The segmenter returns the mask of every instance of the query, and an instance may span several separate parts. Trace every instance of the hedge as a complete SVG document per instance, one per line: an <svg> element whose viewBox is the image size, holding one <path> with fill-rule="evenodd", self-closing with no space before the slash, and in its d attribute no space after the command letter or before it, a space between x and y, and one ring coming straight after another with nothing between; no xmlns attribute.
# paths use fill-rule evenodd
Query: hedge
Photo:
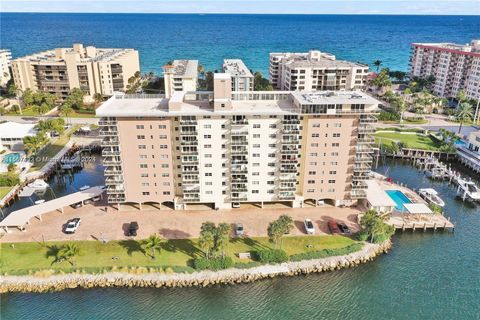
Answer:
<svg viewBox="0 0 480 320"><path fill-rule="evenodd" d="M265 263L280 263L288 261L288 257L287 253L283 250L279 249L268 249L264 250L261 250L256 252L257 257L260 262Z"/></svg>
<svg viewBox="0 0 480 320"><path fill-rule="evenodd" d="M0 174L0 187L9 187L14 186L20 183L20 180L18 175L14 173L3 173L5 174Z"/></svg>
<svg viewBox="0 0 480 320"><path fill-rule="evenodd" d="M194 259L193 264L194 269L199 270L212 270L216 271L217 270L226 269L232 267L234 264L232 258L228 257L221 257L208 259L203 257L202 258L198 258Z"/></svg>
<svg viewBox="0 0 480 320"><path fill-rule="evenodd" d="M319 259L328 257L333 256L337 256L349 254L360 250L364 246L360 243L355 243L343 248L335 249L326 249L318 251L314 251L296 254L290 256L290 260L293 261L309 260L314 259Z"/></svg>

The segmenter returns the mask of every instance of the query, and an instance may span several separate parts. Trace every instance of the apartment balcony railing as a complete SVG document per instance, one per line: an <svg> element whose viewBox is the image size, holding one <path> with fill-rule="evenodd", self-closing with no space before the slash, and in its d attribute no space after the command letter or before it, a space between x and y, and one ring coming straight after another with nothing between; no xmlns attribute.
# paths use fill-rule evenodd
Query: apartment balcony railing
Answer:
<svg viewBox="0 0 480 320"><path fill-rule="evenodd" d="M363 124L372 123L376 123L378 120L375 116L371 115L364 115L360 117L360 123Z"/></svg>
<svg viewBox="0 0 480 320"><path fill-rule="evenodd" d="M192 145L190 146L198 145L198 140L192 140L190 141L181 141L181 145Z"/></svg>
<svg viewBox="0 0 480 320"><path fill-rule="evenodd" d="M102 151L102 156L106 157L109 156L120 156L121 152L119 151L103 150Z"/></svg>
<svg viewBox="0 0 480 320"><path fill-rule="evenodd" d="M357 154L368 153L373 153L373 148L370 146L362 145L358 145L356 148L356 152Z"/></svg>
<svg viewBox="0 0 480 320"><path fill-rule="evenodd" d="M352 180L355 181L363 181L371 179L371 177L365 173L363 174L358 174L360 175L355 174L352 176Z"/></svg>
<svg viewBox="0 0 480 320"><path fill-rule="evenodd" d="M104 175L120 175L124 172L122 170L116 169L108 169L108 168L104 170Z"/></svg>
<svg viewBox="0 0 480 320"><path fill-rule="evenodd" d="M231 173L234 174L247 174L248 172L248 168L246 167L237 167L233 166L231 169Z"/></svg>
<svg viewBox="0 0 480 320"><path fill-rule="evenodd" d="M117 146L119 145L119 141L117 140L103 140L101 143L102 146Z"/></svg>
<svg viewBox="0 0 480 320"><path fill-rule="evenodd" d="M184 186L187 185L197 185L199 184L199 180L198 178L196 179L183 179L182 182Z"/></svg>
<svg viewBox="0 0 480 320"><path fill-rule="evenodd" d="M367 172L371 171L371 167L366 165L355 165L353 170L355 171L353 172Z"/></svg>
<svg viewBox="0 0 480 320"><path fill-rule="evenodd" d="M248 145L248 140L233 140L232 138L231 143L232 146L237 146Z"/></svg>
<svg viewBox="0 0 480 320"><path fill-rule="evenodd" d="M99 131L99 136L103 137L116 136L118 135L118 131L116 129L110 128L107 130L103 130Z"/></svg>
<svg viewBox="0 0 480 320"><path fill-rule="evenodd" d="M248 119L239 119L237 120L232 120L231 123L232 126L241 126L248 125Z"/></svg>
<svg viewBox="0 0 480 320"><path fill-rule="evenodd" d="M296 191L296 186L282 186L280 185L279 189L282 191Z"/></svg>
<svg viewBox="0 0 480 320"><path fill-rule="evenodd" d="M293 200L295 199L295 195L293 193L283 194L285 193L280 193L278 196L279 199L284 200Z"/></svg>
<svg viewBox="0 0 480 320"><path fill-rule="evenodd" d="M245 187L240 187L232 186L231 188L232 192L246 192L249 190Z"/></svg>
<svg viewBox="0 0 480 320"><path fill-rule="evenodd" d="M198 150L182 150L181 153L183 155L198 155Z"/></svg>
<svg viewBox="0 0 480 320"><path fill-rule="evenodd" d="M369 125L364 125L366 126L359 126L358 131L359 134L371 134L376 132L376 129L373 127Z"/></svg>
<svg viewBox="0 0 480 320"><path fill-rule="evenodd" d="M365 190L363 189L368 189L368 185L364 182L366 181L355 181L357 182L352 182L352 189L357 190L361 190L359 189Z"/></svg>
<svg viewBox="0 0 480 320"><path fill-rule="evenodd" d="M113 177L107 177L105 180L106 185L111 185L120 184L124 182L124 181L123 177L119 176L114 176L116 177L111 176Z"/></svg>
<svg viewBox="0 0 480 320"><path fill-rule="evenodd" d="M103 165L108 166L114 166L119 165L123 162L119 159L104 159L103 161Z"/></svg>
<svg viewBox="0 0 480 320"><path fill-rule="evenodd" d="M197 169L188 169L182 168L182 173L185 174L197 174L197 175L199 174L199 170Z"/></svg>
<svg viewBox="0 0 480 320"><path fill-rule="evenodd" d="M363 190L352 190L351 192L350 190L350 195L351 199L355 200L362 199L366 198L366 192Z"/></svg>
<svg viewBox="0 0 480 320"><path fill-rule="evenodd" d="M299 144L299 140L295 139L291 139L293 140L282 140L281 143L285 145L297 145Z"/></svg>
<svg viewBox="0 0 480 320"><path fill-rule="evenodd" d="M198 197L184 197L183 200L184 202L189 203L200 202L200 198Z"/></svg>
<svg viewBox="0 0 480 320"><path fill-rule="evenodd" d="M236 149L231 149L231 154L234 155L238 154L239 155L243 155L247 153L249 151L245 148L246 149L242 149L234 148Z"/></svg>
<svg viewBox="0 0 480 320"><path fill-rule="evenodd" d="M200 193L200 189L199 188L197 189L184 189L183 192L185 194L198 194Z"/></svg>
<svg viewBox="0 0 480 320"><path fill-rule="evenodd" d="M180 131L181 135L184 136L196 136L198 135L198 131L194 130L196 131L189 130L187 131Z"/></svg>
<svg viewBox="0 0 480 320"><path fill-rule="evenodd" d="M359 156L355 157L355 162L358 163L369 163L373 161L373 157L366 155L361 155L363 156Z"/></svg>
<svg viewBox="0 0 480 320"><path fill-rule="evenodd" d="M282 168L281 166L280 171L282 173L295 173L297 172L297 168Z"/></svg>
<svg viewBox="0 0 480 320"><path fill-rule="evenodd" d="M126 199L124 195L108 195L107 198L109 203L118 203L125 202Z"/></svg>
<svg viewBox="0 0 480 320"><path fill-rule="evenodd" d="M296 135L300 134L300 131L297 129L282 129L283 130L281 132L285 135Z"/></svg>
<svg viewBox="0 0 480 320"><path fill-rule="evenodd" d="M281 149L281 154L298 154L299 150L297 149Z"/></svg>
<svg viewBox="0 0 480 320"><path fill-rule="evenodd" d="M298 119L290 119L288 120L283 120L282 123L285 124L298 124L296 125L300 124L300 120Z"/></svg>
<svg viewBox="0 0 480 320"><path fill-rule="evenodd" d="M114 187L108 187L107 190L107 194L124 194L125 192L126 191L122 188Z"/></svg>
<svg viewBox="0 0 480 320"><path fill-rule="evenodd" d="M246 196L236 196L232 195L231 198L234 201L247 201L248 199L248 197Z"/></svg>
<svg viewBox="0 0 480 320"><path fill-rule="evenodd" d="M235 178L234 180L232 177L231 183L234 184L243 183L247 183L248 181L248 179L239 179Z"/></svg>
<svg viewBox="0 0 480 320"><path fill-rule="evenodd" d="M374 138L370 136L365 136L367 137L358 138L357 142L360 144L373 144L375 143L375 139Z"/></svg>
<svg viewBox="0 0 480 320"><path fill-rule="evenodd" d="M198 124L197 120L185 119L181 119L180 122L181 127L183 125L196 125Z"/></svg>
<svg viewBox="0 0 480 320"><path fill-rule="evenodd" d="M295 158L281 158L281 163L298 163L298 158L294 157Z"/></svg>
<svg viewBox="0 0 480 320"><path fill-rule="evenodd" d="M108 120L100 119L99 122L99 126L112 126L117 125L117 121L115 120Z"/></svg>

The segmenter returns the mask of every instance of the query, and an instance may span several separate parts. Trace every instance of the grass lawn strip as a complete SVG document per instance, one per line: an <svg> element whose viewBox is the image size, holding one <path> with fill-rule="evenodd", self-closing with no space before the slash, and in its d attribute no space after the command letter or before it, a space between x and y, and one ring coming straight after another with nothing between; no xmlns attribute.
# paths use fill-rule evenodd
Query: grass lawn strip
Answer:
<svg viewBox="0 0 480 320"><path fill-rule="evenodd" d="M375 134L375 141L378 146L380 143L385 144L391 144L391 141L401 142L408 148L428 150L439 150L439 144L433 140L430 136L425 136L417 134L402 134L395 132L380 132Z"/></svg>

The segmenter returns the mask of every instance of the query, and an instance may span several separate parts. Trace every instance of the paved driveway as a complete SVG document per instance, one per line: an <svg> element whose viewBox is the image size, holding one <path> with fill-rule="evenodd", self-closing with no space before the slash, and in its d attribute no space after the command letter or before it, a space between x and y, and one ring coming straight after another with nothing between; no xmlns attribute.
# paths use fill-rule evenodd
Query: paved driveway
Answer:
<svg viewBox="0 0 480 320"><path fill-rule="evenodd" d="M305 235L303 224L305 218L313 219L316 229L316 234L328 234L327 221L333 218L337 220L346 222L354 231L359 230L356 221L359 211L354 208L337 208L329 206L317 208L313 207L293 209L289 208L256 208L220 210L218 211L208 210L175 211L165 208L160 209L144 206L143 210L124 206L120 212L110 206L105 213L105 207L99 204L75 209L68 207L63 214L57 211L42 215L42 221L34 218L24 232L11 228L11 233L5 235L0 241L5 242L50 241L67 240L94 240L98 239L113 240L127 239L125 231L131 221L137 221L139 225L138 238L145 238L154 233L168 239L198 237L202 222L211 221L216 223L223 222L232 224L237 223L243 223L247 236L266 236L267 224L282 214L289 214L294 220L296 225L291 235ZM81 225L75 234L71 235L64 234L62 231L67 221L75 217L80 217L82 221Z"/></svg>

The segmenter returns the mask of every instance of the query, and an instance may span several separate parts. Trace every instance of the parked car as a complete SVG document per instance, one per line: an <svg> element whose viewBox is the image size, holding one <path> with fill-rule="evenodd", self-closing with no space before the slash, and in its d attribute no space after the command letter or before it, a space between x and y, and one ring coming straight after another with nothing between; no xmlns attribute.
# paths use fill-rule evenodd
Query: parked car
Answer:
<svg viewBox="0 0 480 320"><path fill-rule="evenodd" d="M238 236L243 236L244 234L244 229L243 224L239 223L236 223L235 226L235 235Z"/></svg>
<svg viewBox="0 0 480 320"><path fill-rule="evenodd" d="M336 221L332 220L331 219L328 223L328 225L329 229L332 234L337 234L341 233L341 232Z"/></svg>
<svg viewBox="0 0 480 320"><path fill-rule="evenodd" d="M232 202L232 208L240 208L240 203L238 202Z"/></svg>
<svg viewBox="0 0 480 320"><path fill-rule="evenodd" d="M351 231L349 227L344 223L338 223L338 226L341 232L346 235L350 235L351 233Z"/></svg>
<svg viewBox="0 0 480 320"><path fill-rule="evenodd" d="M70 234L76 233L75 232L79 226L81 222L81 219L79 218L75 218L69 221L68 221L67 225L65 229L65 233Z"/></svg>
<svg viewBox="0 0 480 320"><path fill-rule="evenodd" d="M314 234L315 230L315 228L313 224L312 220L307 218L307 219L304 220L305 229L308 235L309 234Z"/></svg>
<svg viewBox="0 0 480 320"><path fill-rule="evenodd" d="M138 222L134 221L132 222L131 222L128 228L128 236L137 236L137 231L139 228Z"/></svg>

